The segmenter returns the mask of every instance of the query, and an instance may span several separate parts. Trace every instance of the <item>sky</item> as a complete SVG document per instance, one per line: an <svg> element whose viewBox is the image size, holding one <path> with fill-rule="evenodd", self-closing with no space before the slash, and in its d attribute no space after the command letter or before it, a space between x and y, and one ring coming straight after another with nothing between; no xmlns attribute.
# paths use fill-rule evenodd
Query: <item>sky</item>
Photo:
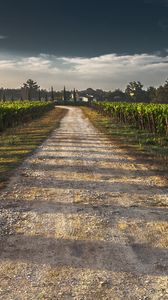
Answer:
<svg viewBox="0 0 168 300"><path fill-rule="evenodd" d="M45 1L41 0L0 0L0 85L6 87L20 87L29 77L37 81L41 87L47 89L53 86L57 91L65 85L69 89L101 88L105 90L123 89L131 81L141 81L145 87L152 85L157 86L164 83L168 76L168 0L69 0L51 0Z"/></svg>

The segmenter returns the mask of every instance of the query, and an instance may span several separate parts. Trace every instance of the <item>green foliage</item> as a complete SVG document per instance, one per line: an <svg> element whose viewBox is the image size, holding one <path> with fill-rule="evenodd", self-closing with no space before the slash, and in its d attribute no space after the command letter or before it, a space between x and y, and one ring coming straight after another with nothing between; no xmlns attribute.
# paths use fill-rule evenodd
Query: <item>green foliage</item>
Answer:
<svg viewBox="0 0 168 300"><path fill-rule="evenodd" d="M54 91L52 86L51 89L51 101L54 101Z"/></svg>
<svg viewBox="0 0 168 300"><path fill-rule="evenodd" d="M1 102L0 105L0 131L2 131L7 128L9 127L13 127L17 125L26 121L31 120L42 115L43 113L48 111L53 108L54 104L50 102L32 101L14 101L10 102Z"/></svg>
<svg viewBox="0 0 168 300"><path fill-rule="evenodd" d="M32 80L33 79L29 79L26 81L27 82L23 84L24 89L25 88L28 88L34 90L32 89L37 90L39 89L39 88L38 84L36 84L38 83Z"/></svg>
<svg viewBox="0 0 168 300"><path fill-rule="evenodd" d="M58 128L61 120L65 115L67 113L67 109L59 108L55 108L45 113L41 116L33 120L31 120L23 124L23 123L16 127L6 129L0 136L0 154L1 152L0 161L0 189L5 186L11 175L14 169L24 160L27 155L32 153L43 141L51 133L53 129Z"/></svg>
<svg viewBox="0 0 168 300"><path fill-rule="evenodd" d="M25 82L27 83L24 83L22 87L22 91L24 91L26 95L26 100L28 97L28 100L32 100L32 97L35 98L37 97L37 92L40 87L37 83L38 82L31 80L33 79L29 79Z"/></svg>
<svg viewBox="0 0 168 300"><path fill-rule="evenodd" d="M63 96L64 103L66 103L67 99L66 89L64 85Z"/></svg>
<svg viewBox="0 0 168 300"><path fill-rule="evenodd" d="M141 82L137 81L138 82L135 81L131 82L127 85L125 92L125 94L129 101L136 102L144 102L146 91L143 90L143 84L142 86Z"/></svg>
<svg viewBox="0 0 168 300"><path fill-rule="evenodd" d="M144 159L144 162L159 164L159 171L163 167L167 173L168 155L168 136L152 133L146 130L141 130L130 124L120 123L112 117L107 115L106 113L102 114L98 113L95 109L91 109L86 107L81 108L85 114L96 127L102 132L108 135L108 138L112 139L114 143L129 151L131 151L130 154L136 156L138 160L140 159Z"/></svg>
<svg viewBox="0 0 168 300"><path fill-rule="evenodd" d="M137 128L148 131L154 133L164 135L168 135L168 104L156 104L136 103L114 102L113 103L109 102L98 102L94 103L94 107L99 111L108 115L114 118L118 121L122 123L134 125Z"/></svg>
<svg viewBox="0 0 168 300"><path fill-rule="evenodd" d="M77 101L76 93L76 90L74 88L73 93L73 97L75 105Z"/></svg>

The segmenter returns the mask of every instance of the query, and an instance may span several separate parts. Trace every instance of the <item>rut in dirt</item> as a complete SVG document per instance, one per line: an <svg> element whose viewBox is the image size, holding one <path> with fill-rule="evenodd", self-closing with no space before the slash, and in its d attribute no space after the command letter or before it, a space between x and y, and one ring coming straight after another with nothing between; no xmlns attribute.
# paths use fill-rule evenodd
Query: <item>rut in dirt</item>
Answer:
<svg viewBox="0 0 168 300"><path fill-rule="evenodd" d="M125 299L143 299L147 298L152 299L168 299L167 281L168 277L168 207L168 189L161 177L157 175L155 171L142 164L115 145L103 134L97 131L83 114L80 108L67 108L68 112L61 122L60 128L55 130L52 134L24 164L20 167L1 197L0 224L1 224L0 239L0 299Z"/></svg>

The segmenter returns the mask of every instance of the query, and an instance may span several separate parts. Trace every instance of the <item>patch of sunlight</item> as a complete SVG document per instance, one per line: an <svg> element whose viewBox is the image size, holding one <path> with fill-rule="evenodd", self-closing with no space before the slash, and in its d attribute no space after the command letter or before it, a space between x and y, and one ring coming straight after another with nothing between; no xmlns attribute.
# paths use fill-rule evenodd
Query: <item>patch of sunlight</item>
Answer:
<svg viewBox="0 0 168 300"><path fill-rule="evenodd" d="M54 206L52 212L52 208L46 208L46 211L51 209L51 213L45 211L45 207L43 210L29 213L28 217L19 222L17 226L15 227L16 233L22 234L26 233L26 236L43 236L44 238L61 239L73 240L94 241L105 241L105 237L108 230L108 228L103 222L101 218L87 214L79 213L66 213L66 207L64 208L65 212L59 213L56 210L60 208L56 206L54 212ZM44 216L41 219L41 213Z"/></svg>

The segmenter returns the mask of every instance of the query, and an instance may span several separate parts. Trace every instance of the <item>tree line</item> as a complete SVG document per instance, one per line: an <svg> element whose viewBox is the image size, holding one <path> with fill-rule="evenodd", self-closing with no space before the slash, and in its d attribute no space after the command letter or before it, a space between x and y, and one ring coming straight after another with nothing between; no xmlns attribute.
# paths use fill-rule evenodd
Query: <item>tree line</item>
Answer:
<svg viewBox="0 0 168 300"><path fill-rule="evenodd" d="M149 87L145 90L142 83L138 81L134 81L129 83L123 92L121 89L117 89L113 91L104 91L100 89L94 90L90 88L85 91L80 92L84 97L86 93L87 94L91 94L99 101L108 100L106 101L117 102L131 102L158 103L168 103L168 80L166 80L165 83L157 88L152 86Z"/></svg>
<svg viewBox="0 0 168 300"><path fill-rule="evenodd" d="M41 89L37 82L31 79L28 79L21 87L17 89L1 88L0 89L0 101L4 101L9 100L13 101L16 100L44 100L49 101L47 100L61 99L62 97L62 92L60 91L54 91L52 85L49 91L45 89Z"/></svg>
<svg viewBox="0 0 168 300"><path fill-rule="evenodd" d="M168 103L168 80L165 81L165 83L157 88L152 86L149 87L145 90L142 83L138 81L133 81L129 83L123 92L121 89L116 89L113 91L104 91L101 89L97 89L95 90L91 88L81 91L77 91L74 89L73 91L69 91L65 88L61 91L54 91L52 86L48 92L46 89L41 89L37 82L29 78L20 88L16 89L0 88L0 101L4 101L9 100L13 101L16 100L53 100L62 100L66 102L73 98L74 102L77 102L77 97L84 97L93 96L93 98L99 101L107 100L113 102L134 102L157 103Z"/></svg>

